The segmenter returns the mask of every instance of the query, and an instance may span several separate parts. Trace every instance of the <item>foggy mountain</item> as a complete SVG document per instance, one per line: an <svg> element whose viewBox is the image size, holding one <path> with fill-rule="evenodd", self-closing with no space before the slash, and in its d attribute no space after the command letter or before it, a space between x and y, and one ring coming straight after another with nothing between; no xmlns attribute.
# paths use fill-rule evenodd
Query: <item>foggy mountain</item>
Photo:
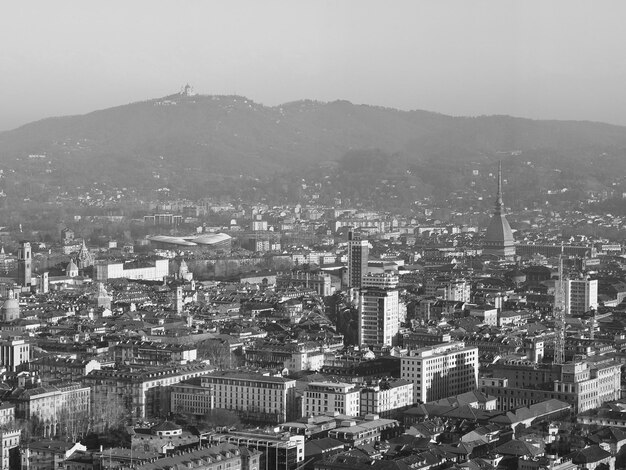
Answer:
<svg viewBox="0 0 626 470"><path fill-rule="evenodd" d="M593 186L608 185L612 176L626 170L626 128L599 123L566 121L540 121L502 116L476 117L453 117L426 111L405 111L338 101L327 103L304 100L273 107L264 106L241 96L171 96L97 111L84 115L45 119L0 134L0 167L11 179L14 185L27 181L31 191L54 189L69 191L97 182L119 187L132 186L143 188L206 188L228 177L264 178L272 175L316 168L329 162L340 161L347 153L374 149L388 155L395 155L401 166L427 172L429 168L449 168L474 162L490 164L501 158L532 162L538 173L554 168L567 168L571 179L581 178ZM431 184L438 174L427 177Z"/></svg>

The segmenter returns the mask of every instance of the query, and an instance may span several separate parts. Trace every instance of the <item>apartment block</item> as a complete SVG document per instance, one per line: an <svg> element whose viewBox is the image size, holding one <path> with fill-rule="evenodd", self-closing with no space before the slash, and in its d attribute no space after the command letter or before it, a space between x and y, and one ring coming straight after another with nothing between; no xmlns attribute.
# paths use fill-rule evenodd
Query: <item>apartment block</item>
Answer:
<svg viewBox="0 0 626 470"><path fill-rule="evenodd" d="M168 387L182 381L210 373L213 368L203 363L180 366L158 367L146 366L142 367L136 366L111 369L94 370L83 379L84 383L92 388L92 402L104 403L115 400L120 400L134 419L142 419L158 415L165 409L170 409L170 391Z"/></svg>
<svg viewBox="0 0 626 470"><path fill-rule="evenodd" d="M216 372L201 378L202 387L213 387L215 397L215 407L234 411L249 420L278 423L299 417L299 411L296 407L295 396L296 380L254 373L224 371L226 372Z"/></svg>
<svg viewBox="0 0 626 470"><path fill-rule="evenodd" d="M414 383L406 380L399 379L392 381L381 381L375 384L368 385L361 389L360 400L360 416L364 416L370 414L375 414L384 417L392 416L395 412L414 404Z"/></svg>
<svg viewBox="0 0 626 470"><path fill-rule="evenodd" d="M303 416L313 416L333 412L349 416L359 416L360 412L360 388L354 384L345 383L323 382L311 382L303 392L302 399L302 412Z"/></svg>
<svg viewBox="0 0 626 470"><path fill-rule="evenodd" d="M423 403L461 394L475 389L478 382L478 347L468 347L462 342L451 342L415 350L401 358L401 378L411 382L415 384L414 393L414 403Z"/></svg>

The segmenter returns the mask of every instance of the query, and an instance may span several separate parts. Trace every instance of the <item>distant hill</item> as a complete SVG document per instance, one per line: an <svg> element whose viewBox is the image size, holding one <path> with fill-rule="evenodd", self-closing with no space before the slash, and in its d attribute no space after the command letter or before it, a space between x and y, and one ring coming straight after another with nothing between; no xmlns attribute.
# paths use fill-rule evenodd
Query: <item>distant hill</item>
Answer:
<svg viewBox="0 0 626 470"><path fill-rule="evenodd" d="M573 182L582 178L589 187L605 187L617 173L626 171L626 128L599 123L564 121L540 121L500 116L468 118L447 116L425 111L405 111L338 101L327 103L304 100L273 107L264 106L240 96L172 96L97 111L84 115L46 119L0 134L0 167L5 171L1 189L20 191L71 191L98 182L119 187L128 186L143 188L200 189L219 184L226 177L264 178L274 174L311 169L330 161L338 161L351 152L375 149L388 155L395 155L399 165L421 173L423 183L432 185L438 178L437 171L472 162L489 163L501 158L530 161L537 167L531 178L543 178L542 174L552 168L564 168Z"/></svg>

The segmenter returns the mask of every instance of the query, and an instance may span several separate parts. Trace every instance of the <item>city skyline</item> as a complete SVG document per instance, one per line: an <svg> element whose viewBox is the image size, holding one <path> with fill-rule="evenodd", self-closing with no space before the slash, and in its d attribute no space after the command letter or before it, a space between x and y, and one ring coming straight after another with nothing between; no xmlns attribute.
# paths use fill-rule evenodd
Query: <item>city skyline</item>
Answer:
<svg viewBox="0 0 626 470"><path fill-rule="evenodd" d="M5 112L0 119L0 131L47 117L76 114L172 94L188 82L201 94L239 94L269 106L301 99L339 100L404 109L421 109L456 115L506 114L537 119L592 120L624 125L626 118L620 84L626 75L626 66L617 60L625 34L619 21L626 7L615 1L595 3L579 1L525 2L478 0L474 2L395 2L393 9L379 1L305 2L186 2L184 9L172 1L97 2L87 4L66 0L59 2L8 2L0 37L8 47L1 69L4 78L3 99Z"/></svg>

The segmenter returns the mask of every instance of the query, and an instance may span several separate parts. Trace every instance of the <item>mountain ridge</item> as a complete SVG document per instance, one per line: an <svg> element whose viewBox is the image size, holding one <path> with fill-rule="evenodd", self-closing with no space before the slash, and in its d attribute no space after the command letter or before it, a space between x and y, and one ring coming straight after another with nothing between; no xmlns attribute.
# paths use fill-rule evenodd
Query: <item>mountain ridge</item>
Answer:
<svg viewBox="0 0 626 470"><path fill-rule="evenodd" d="M182 95L178 94L111 107L80 115L46 118L0 133L0 166L20 178L29 177L43 185L68 190L78 182L87 184L95 182L123 186L137 183L147 188L164 186L200 188L204 181L215 181L224 176L262 178L291 171L306 171L326 162L337 162L350 151L377 149L388 155L400 155L406 168L444 161L463 164L473 161L488 162L517 155L545 169L562 167L578 173L605 171L596 163L614 165L616 171L626 171L626 127L589 121L538 120L501 115L469 117L450 116L432 111L398 109L339 100L329 102L300 100L274 106L264 106L246 97L235 95ZM28 158L33 155L45 156L46 165L34 165Z"/></svg>

